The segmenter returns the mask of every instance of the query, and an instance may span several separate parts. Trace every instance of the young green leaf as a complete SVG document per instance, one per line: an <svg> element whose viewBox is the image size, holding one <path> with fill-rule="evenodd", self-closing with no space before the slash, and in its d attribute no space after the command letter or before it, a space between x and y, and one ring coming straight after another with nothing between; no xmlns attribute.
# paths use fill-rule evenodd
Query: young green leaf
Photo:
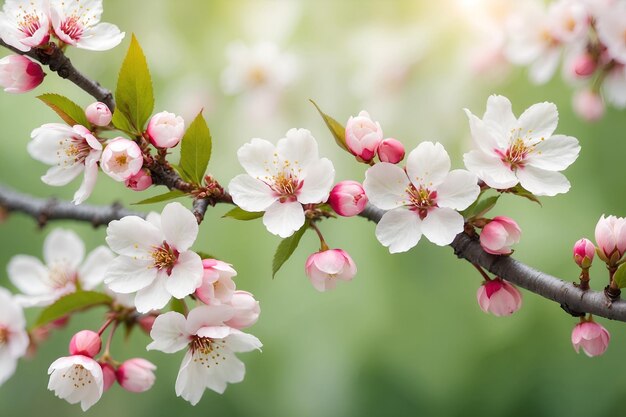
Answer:
<svg viewBox="0 0 626 417"><path fill-rule="evenodd" d="M307 221L302 227L291 236L283 239L280 243L276 251L273 259L272 270L272 277L274 278L276 274L282 266L291 256L294 252L298 245L302 237L306 231L309 227L309 222Z"/></svg>
<svg viewBox="0 0 626 417"><path fill-rule="evenodd" d="M148 119L152 113L154 106L154 97L151 77L145 56L135 36L133 34L127 54L120 70L115 96L116 104L116 109L113 116L113 123L119 129L137 134L141 134Z"/></svg>
<svg viewBox="0 0 626 417"><path fill-rule="evenodd" d="M211 156L212 146L212 141L209 129L201 111L188 128L181 141L181 156L179 166L192 181L198 184L201 184Z"/></svg>
<svg viewBox="0 0 626 417"><path fill-rule="evenodd" d="M614 280L620 289L626 287L626 264L621 264L616 271L613 277Z"/></svg>
<svg viewBox="0 0 626 417"><path fill-rule="evenodd" d="M520 183L513 188L508 191L514 194L528 199L531 201L535 202L541 206L542 206L542 204L538 198L533 194L527 190L522 187Z"/></svg>
<svg viewBox="0 0 626 417"><path fill-rule="evenodd" d="M237 206L222 216L224 218L232 218L238 220L242 220L246 221L261 218L264 214L264 212L249 212L242 209Z"/></svg>
<svg viewBox="0 0 626 417"><path fill-rule="evenodd" d="M316 103L316 102L311 99L310 98L310 102L314 105L324 121L334 138L336 142L340 147L348 152L350 152L346 144L345 135L345 127L333 118L323 112Z"/></svg>
<svg viewBox="0 0 626 417"><path fill-rule="evenodd" d="M461 213L465 219L475 218L479 218L483 216L495 206L501 194L491 196L478 200L465 210Z"/></svg>
<svg viewBox="0 0 626 417"><path fill-rule="evenodd" d="M41 326L75 312L85 310L96 306L112 304L113 300L109 295L103 293L92 291L79 291L63 296L51 305L47 307L42 311L35 324L34 327Z"/></svg>
<svg viewBox="0 0 626 417"><path fill-rule="evenodd" d="M148 198L132 204L133 205L151 204L170 200L178 198L187 195L183 192L178 190L171 190L171 191L155 196Z"/></svg>
<svg viewBox="0 0 626 417"><path fill-rule="evenodd" d="M61 117L68 125L73 126L78 124L84 126L89 129L91 129L91 125L87 119L84 110L76 103L64 96L57 94L48 93L36 97L47 105Z"/></svg>

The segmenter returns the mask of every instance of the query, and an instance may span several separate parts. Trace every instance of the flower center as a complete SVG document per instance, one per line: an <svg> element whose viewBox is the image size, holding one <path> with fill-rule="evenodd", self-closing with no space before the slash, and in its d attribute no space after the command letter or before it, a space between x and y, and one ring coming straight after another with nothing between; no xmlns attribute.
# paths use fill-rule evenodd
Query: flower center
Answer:
<svg viewBox="0 0 626 417"><path fill-rule="evenodd" d="M32 12L26 12L18 17L18 25L20 29L26 36L31 37L40 27L40 23L39 18L36 13Z"/></svg>
<svg viewBox="0 0 626 417"><path fill-rule="evenodd" d="M67 286L68 283L74 283L76 280L76 273L72 271L64 264L53 264L49 271L49 279L55 289L61 289Z"/></svg>
<svg viewBox="0 0 626 417"><path fill-rule="evenodd" d="M500 159L512 170L519 168L523 168L525 165L525 161L530 152L534 149L534 146L527 146L523 138L517 137L510 146L505 153L496 151L500 155Z"/></svg>
<svg viewBox="0 0 626 417"><path fill-rule="evenodd" d="M4 326L0 326L0 346L1 346L7 343L9 339L9 330L8 328Z"/></svg>
<svg viewBox="0 0 626 417"><path fill-rule="evenodd" d="M206 337L202 337L194 336L190 344L190 348L193 356L193 361L207 368L219 365L220 361L225 361L227 352L223 349L226 343L223 339L213 339Z"/></svg>
<svg viewBox="0 0 626 417"><path fill-rule="evenodd" d="M86 386L86 384L92 384L93 378L91 372L86 369L83 365L75 364L62 375L62 378L67 378L68 382L71 380L71 384L78 389Z"/></svg>
<svg viewBox="0 0 626 417"><path fill-rule="evenodd" d="M62 167L70 167L75 165L84 163L92 148L91 147L84 138L73 136L59 140L59 149L55 152L59 161L58 165Z"/></svg>
<svg viewBox="0 0 626 417"><path fill-rule="evenodd" d="M115 161L118 166L121 167L125 166L127 163L128 158L127 157L125 154L123 154L115 157Z"/></svg>
<svg viewBox="0 0 626 417"><path fill-rule="evenodd" d="M82 26L79 21L79 17L75 15L72 15L65 20L61 25L60 29L64 33L70 38L74 41L78 41L81 37L84 30Z"/></svg>
<svg viewBox="0 0 626 417"><path fill-rule="evenodd" d="M153 266L160 270L166 270L167 274L171 275L172 270L176 263L178 259L179 253L176 249L172 247L164 240L162 246L154 248L151 255L153 259Z"/></svg>
<svg viewBox="0 0 626 417"><path fill-rule="evenodd" d="M249 70L248 76L250 81L253 86L259 86L265 84L267 80L267 74L264 68L260 67L254 67Z"/></svg>
<svg viewBox="0 0 626 417"><path fill-rule="evenodd" d="M409 202L412 207L411 209L417 211L421 219L424 219L427 215L429 210L437 206L436 200L437 198L437 191L430 191L429 189L421 187L417 189L412 183L407 187L406 192L409 197Z"/></svg>

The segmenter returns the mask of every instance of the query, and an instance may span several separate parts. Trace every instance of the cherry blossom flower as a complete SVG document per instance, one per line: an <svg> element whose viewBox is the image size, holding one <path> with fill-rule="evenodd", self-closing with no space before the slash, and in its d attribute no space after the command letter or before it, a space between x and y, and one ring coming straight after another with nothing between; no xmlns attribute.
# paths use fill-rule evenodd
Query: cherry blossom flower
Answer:
<svg viewBox="0 0 626 417"><path fill-rule="evenodd" d="M118 27L109 23L99 23L103 9L101 0L78 0L74 1L60 0L50 0L50 18L54 32L62 42L83 49L101 51L112 49L120 43L126 34L121 32Z"/></svg>
<svg viewBox="0 0 626 417"><path fill-rule="evenodd" d="M70 355L80 355L94 358L100 351L102 343L100 335L94 331L88 330L82 330L75 334L70 341L69 348Z"/></svg>
<svg viewBox="0 0 626 417"><path fill-rule="evenodd" d="M328 201L335 212L341 216L348 217L354 216L360 213L365 209L368 199L362 185L355 181L348 180L337 183L331 190Z"/></svg>
<svg viewBox="0 0 626 417"><path fill-rule="evenodd" d="M581 347L583 351L588 357L592 357L602 355L606 350L610 341L610 334L607 329L602 326L591 319L577 323L572 332L571 337L572 345L578 354Z"/></svg>
<svg viewBox="0 0 626 417"><path fill-rule="evenodd" d="M239 352L248 352L262 347L261 342L253 336L223 324L233 316L233 308L226 305L198 306L190 312L186 318L178 312L168 312L157 317L150 334L154 341L147 346L147 350L157 350L167 353L174 353L187 348L175 385L176 394L194 405L199 402L205 389L208 388L220 394L224 392L228 383L235 383L243 381L246 366L234 355Z"/></svg>
<svg viewBox="0 0 626 417"><path fill-rule="evenodd" d="M307 129L290 129L284 138L279 140L276 146L265 140L256 138L238 150L238 159L247 172L232 179L228 187L235 203L244 210L252 212L265 211L263 222L269 232L284 238L290 236L306 222L302 205L320 203L327 200L333 182L335 170L331 161L325 158L319 158L317 142Z"/></svg>
<svg viewBox="0 0 626 417"><path fill-rule="evenodd" d="M496 216L485 226L480 234L480 243L483 249L490 254L501 255L512 254L511 245L518 243L521 237L521 230L517 223L511 218L504 216Z"/></svg>
<svg viewBox="0 0 626 417"><path fill-rule="evenodd" d="M382 141L377 149L377 153L379 158L381 162L387 162L395 164L399 163L403 159L405 155L405 150L404 146L401 142L396 139L392 138L387 138Z"/></svg>
<svg viewBox="0 0 626 417"><path fill-rule="evenodd" d="M8 290L4 288L0 287L0 386L12 376L16 369L18 359L22 357L26 354L29 344L29 338L26 329L26 321L22 309Z"/></svg>
<svg viewBox="0 0 626 417"><path fill-rule="evenodd" d="M117 137L109 142L102 153L100 165L104 173L116 181L125 181L139 173L143 165L143 155L140 147L133 141L121 137Z"/></svg>
<svg viewBox="0 0 626 417"><path fill-rule="evenodd" d="M450 171L451 163L448 154L440 143L423 142L408 155L406 169L390 163L380 162L367 170L364 187L371 203L380 209L387 210L376 227L376 235L379 241L393 253L408 251L417 244L423 233L431 242L442 246L451 243L455 236L463 230L464 218L455 210L463 210L475 201L480 191L475 174L462 170Z"/></svg>
<svg viewBox="0 0 626 417"><path fill-rule="evenodd" d="M150 118L147 128L147 132L150 142L155 146L161 148L171 148L176 146L182 138L185 132L185 123L182 117L165 111L156 114Z"/></svg>
<svg viewBox="0 0 626 417"><path fill-rule="evenodd" d="M580 151L580 147L576 138L563 135L552 135L558 123L558 113L555 104L544 102L529 107L517 120L513 114L510 101L506 97L494 95L487 100L487 109L482 120L466 109L473 140L478 149L465 154L464 159L466 167L492 188L503 189L514 187L519 183L527 190L536 195L552 196L569 191L570 184L564 175L559 172L565 169L576 160Z"/></svg>
<svg viewBox="0 0 626 417"><path fill-rule="evenodd" d="M47 10L46 0L6 0L3 7L3 11L0 14L0 38L9 45L23 52L27 52L32 48L42 45L48 42L50 25Z"/></svg>
<svg viewBox="0 0 626 417"><path fill-rule="evenodd" d="M602 215L597 224L595 230L595 239L599 249L597 253L601 259L614 265L623 257L626 252L626 218L611 216L606 217Z"/></svg>
<svg viewBox="0 0 626 417"><path fill-rule="evenodd" d="M93 359L86 356L78 355L71 355L73 356L63 357L58 359L51 364L48 371L50 377L48 385L48 389L55 392L56 396L67 401L71 404L81 403L81 409L85 411L95 404L101 397L104 389L103 372L100 364Z"/></svg>
<svg viewBox="0 0 626 417"><path fill-rule="evenodd" d="M3 87L5 92L12 93L24 93L32 90L42 83L45 75L41 66L28 58L21 55L10 55L0 59L0 86Z"/></svg>
<svg viewBox="0 0 626 417"><path fill-rule="evenodd" d="M207 304L215 304L228 303L231 299L235 291L236 286L232 278L238 274L230 265L221 261L213 259L205 259L202 261L204 269L203 277L201 286L196 289L196 296L203 302Z"/></svg>
<svg viewBox="0 0 626 417"><path fill-rule="evenodd" d="M114 256L106 247L100 246L95 249L85 258L85 248L83 242L73 231L62 229L55 229L47 237L44 242L43 251L45 266L39 259L29 255L16 255L10 261L7 267L8 276L11 281L23 294L16 297L21 304L27 307L49 305L64 295L75 292L78 286L84 290L92 290L103 282L106 269Z"/></svg>
<svg viewBox="0 0 626 417"><path fill-rule="evenodd" d="M340 249L330 249L317 252L309 256L306 262L305 267L306 274L314 288L321 292L327 291L335 288L338 280L349 281L356 275L357 269L354 262L348 253Z"/></svg>
<svg viewBox="0 0 626 417"><path fill-rule="evenodd" d="M88 129L81 125L69 126L57 123L43 124L31 133L32 139L27 148L30 155L35 159L49 165L53 165L41 179L44 183L54 186L62 186L67 184L83 172L84 178L79 190L74 194L74 203L79 204L86 200L93 190L98 175L98 164L102 151L102 144Z"/></svg>
<svg viewBox="0 0 626 417"><path fill-rule="evenodd" d="M160 216L156 215L149 216L146 220L136 216L128 216L110 223L108 227L106 240L111 249L119 255L110 264L105 280L109 289L115 292L127 294L136 292L135 305L139 312L144 313L154 309L161 309L166 305L172 296L179 299L191 294L201 285L203 273L202 260L197 254L189 249L196 239L198 232L197 220L191 212L179 203L170 203L165 206Z"/></svg>
<svg viewBox="0 0 626 417"><path fill-rule="evenodd" d="M379 123L372 120L368 112L363 110L356 116L351 116L346 124L345 131L345 139L346 145L352 154L361 160L367 163L371 162L375 156L378 148L383 139L383 132Z"/></svg>
<svg viewBox="0 0 626 417"><path fill-rule="evenodd" d="M85 114L89 122L96 126L108 126L111 122L112 118L112 114L110 110L107 105L101 102L94 102L88 106L85 110Z"/></svg>
<svg viewBox="0 0 626 417"><path fill-rule="evenodd" d="M521 294L517 288L503 279L497 278L484 282L477 291L477 300L481 310L499 317L504 316L509 316L521 308L522 304L522 298Z"/></svg>
<svg viewBox="0 0 626 417"><path fill-rule="evenodd" d="M150 362L142 358L133 358L122 363L116 372L117 380L122 387L128 391L138 393L147 391L153 386L155 379L154 370L156 370L156 366Z"/></svg>
<svg viewBox="0 0 626 417"><path fill-rule="evenodd" d="M626 3L619 1L610 7L600 8L596 14L596 26L599 39L605 45L610 56L617 60L622 64L626 64Z"/></svg>

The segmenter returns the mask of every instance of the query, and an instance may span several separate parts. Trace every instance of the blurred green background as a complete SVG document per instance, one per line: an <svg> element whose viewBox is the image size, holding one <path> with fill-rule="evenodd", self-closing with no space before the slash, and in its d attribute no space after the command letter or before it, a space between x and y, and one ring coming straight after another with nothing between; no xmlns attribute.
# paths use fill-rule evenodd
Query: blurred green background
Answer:
<svg viewBox="0 0 626 417"><path fill-rule="evenodd" d="M85 73L112 89L132 31L138 36L151 67L157 99L156 108L190 116L202 106L213 135L214 149L209 171L224 183L242 171L234 155L238 146L257 136L275 142L291 127L308 127L320 142L320 154L334 160L337 181L350 178L363 180L364 167L339 151L308 99L313 97L325 111L342 121L366 108L387 134L402 140L409 150L423 140L441 140L452 155L454 167L462 167L462 153L470 148L464 106L481 115L489 93L505 94L512 100L517 115L534 102L555 101L561 113L557 132L577 136L583 146L579 160L566 172L573 186L568 194L542 200L544 207L506 195L493 213L515 218L525 233L514 255L523 262L567 280L576 280L578 271L571 259L571 245L582 236L591 237L600 214L626 215L623 157L626 152L626 113L612 110L596 125L577 120L570 107L572 89L557 77L548 86L531 86L524 70L494 64L478 70L471 56L490 38L482 6L497 2L450 0L437 2L407 1L192 1L106 0L103 21L115 23L128 34L122 45L105 53L70 49L69 56ZM626 387L626 324L599 319L614 337L605 356L590 359L573 351L569 335L577 320L564 313L557 304L524 291L524 307L512 317L498 318L481 313L474 295L482 279L470 265L455 258L450 247L437 247L424 240L408 253L392 256L375 240L374 225L359 218L326 221L320 226L330 245L348 250L360 269L356 279L328 293L317 293L306 279L303 269L305 258L318 248L315 236L307 233L296 253L272 281L271 260L279 239L266 232L261 223L220 219L228 207L210 208L195 247L235 265L238 288L253 292L261 302L262 314L259 323L249 330L264 342L263 353L241 354L248 370L244 383L231 385L223 396L207 390L196 408L175 396L174 383L182 355L144 351L149 338L137 331L128 342L116 339L112 353L119 361L141 355L158 365L157 382L151 391L136 396L115 385L88 413L93 416L317 416L590 416L611 416L622 412ZM60 188L44 187L39 178L48 167L31 160L25 149L32 129L44 123L59 121L54 113L33 98L42 92L60 92L86 107L92 100L74 86L51 74L35 92L17 96L0 94L0 119L3 125L0 147L0 181L32 195L71 198L79 182ZM219 74L229 64L224 50L237 39L249 44L261 39L273 41L298 60L298 77L279 93L276 106L258 115L247 93L227 97L222 91ZM53 335L33 359L20 360L17 373L0 388L0 416L82 415L80 408L55 398L46 388L48 364L65 353L72 332L101 325L102 309L75 317L67 328ZM54 226L76 229L90 250L104 243L105 229L58 221L39 231L32 219L16 213L0 226L0 266L19 253L41 256L42 241ZM89 203L134 202L163 190L135 194L101 174ZM603 266L592 267L592 288L601 289L606 282ZM2 272L0 284L13 289ZM139 209L160 211L162 204ZM38 312L28 311L31 321Z"/></svg>

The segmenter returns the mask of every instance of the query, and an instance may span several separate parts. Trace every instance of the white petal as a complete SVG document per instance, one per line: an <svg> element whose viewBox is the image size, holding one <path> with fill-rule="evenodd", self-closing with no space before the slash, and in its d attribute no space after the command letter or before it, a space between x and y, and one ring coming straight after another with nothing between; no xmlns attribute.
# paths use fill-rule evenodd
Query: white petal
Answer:
<svg viewBox="0 0 626 417"><path fill-rule="evenodd" d="M543 84L550 80L554 74L558 66L561 52L559 48L554 48L551 50L546 52L531 65L529 75L531 81L537 84Z"/></svg>
<svg viewBox="0 0 626 417"><path fill-rule="evenodd" d="M194 242L197 236L199 228L197 220L191 211L187 209L180 203L174 202L166 205L161 214L161 219L162 231L165 237L166 241L180 252L186 251Z"/></svg>
<svg viewBox="0 0 626 417"><path fill-rule="evenodd" d="M228 189L233 199L234 203L246 211L255 212L265 211L269 206L277 200L277 196L275 194L267 184L246 174L241 174L232 179L228 185Z"/></svg>
<svg viewBox="0 0 626 417"><path fill-rule="evenodd" d="M286 202L282 203L277 201L267 208L263 217L263 223L269 232L284 238L291 236L294 232L298 230L304 225L305 219L303 207L298 201Z"/></svg>
<svg viewBox="0 0 626 417"><path fill-rule="evenodd" d="M40 178L45 184L53 186L61 186L66 185L74 179L84 171L84 165L80 164L75 164L67 167L65 166L54 166L48 169L45 175Z"/></svg>
<svg viewBox="0 0 626 417"><path fill-rule="evenodd" d="M561 135L556 135L538 143L533 151L526 160L527 164L537 168L553 171L561 171L565 169L577 159L581 148L577 139L573 137Z"/></svg>
<svg viewBox="0 0 626 417"><path fill-rule="evenodd" d="M191 334L195 334L200 328L214 326L219 326L224 324L224 322L232 318L235 312L232 306L224 304L220 305L215 305L207 306L205 305L197 307L190 311L187 320L187 333Z"/></svg>
<svg viewBox="0 0 626 417"><path fill-rule="evenodd" d="M98 173L98 167L97 163L100 157L101 151L92 151L86 159L85 162L84 177L81 185L74 195L73 200L74 204L78 205L85 201L91 194L95 186Z"/></svg>
<svg viewBox="0 0 626 417"><path fill-rule="evenodd" d="M153 262L150 260L141 260L123 256L120 256L111 261L106 273L104 282L111 291L117 292L125 294L135 292L150 285L157 276L157 269L153 267Z"/></svg>
<svg viewBox="0 0 626 417"><path fill-rule="evenodd" d="M307 129L290 129L287 133L285 138L280 139L277 144L276 149L283 161L287 161L291 164L306 170L309 165L319 159L318 152L318 146L315 139Z"/></svg>
<svg viewBox="0 0 626 417"><path fill-rule="evenodd" d="M206 386L205 381L205 371L204 367L193 360L192 352L187 351L183 359L175 384L175 389L176 395L187 401L192 405L196 405L200 400L203 395Z"/></svg>
<svg viewBox="0 0 626 417"><path fill-rule="evenodd" d="M233 329L231 334L225 339L228 348L234 352L249 352L253 350L261 350L262 344L259 339L254 336L250 334L239 331L240 330Z"/></svg>
<svg viewBox="0 0 626 417"><path fill-rule="evenodd" d="M153 340L146 348L148 350L158 350L167 353L173 353L181 350L188 346L190 334L186 330L186 320L184 316L177 312L168 312L158 316L154 322L150 334Z"/></svg>
<svg viewBox="0 0 626 417"><path fill-rule="evenodd" d="M34 257L26 255L15 255L10 261L7 267L8 276L11 282L23 293L29 295L49 294L53 289L49 280L49 270L42 264L40 260Z"/></svg>
<svg viewBox="0 0 626 417"><path fill-rule="evenodd" d="M440 143L422 142L409 155L407 159L406 169L409 179L416 187L423 186L432 190L438 186L447 176L451 166L451 162L448 154L444 148Z"/></svg>
<svg viewBox="0 0 626 417"><path fill-rule="evenodd" d="M537 141L538 141L542 138L549 138L557 127L558 119L558 112L556 106L552 103L544 102L535 104L528 108L519 118L518 123L521 130L520 134L523 137L529 136Z"/></svg>
<svg viewBox="0 0 626 417"><path fill-rule="evenodd" d="M86 30L76 44L76 47L89 50L98 51L110 50L120 44L126 33L121 32L117 26L109 23L101 23Z"/></svg>
<svg viewBox="0 0 626 417"><path fill-rule="evenodd" d="M0 386L13 375L16 369L17 365L17 358L10 354L9 350L4 346L0 348Z"/></svg>
<svg viewBox="0 0 626 417"><path fill-rule="evenodd" d="M334 181L335 171L332 163L327 157L310 163L306 170L306 175L303 179L303 184L298 193L298 201L304 204L320 203L327 200Z"/></svg>
<svg viewBox="0 0 626 417"><path fill-rule="evenodd" d="M268 141L259 138L253 138L250 143L242 145L237 152L238 159L240 163L249 175L256 179L260 179L266 176L274 174L276 167L273 162L277 159L275 146Z"/></svg>
<svg viewBox="0 0 626 417"><path fill-rule="evenodd" d="M406 190L410 182L404 170L396 165L384 162L374 165L366 171L365 178L363 186L371 204L383 210L390 210L401 206L405 204L407 200L407 195Z"/></svg>
<svg viewBox="0 0 626 417"><path fill-rule="evenodd" d="M496 189L506 189L514 186L519 182L514 172L507 166L496 156L491 156L477 150L464 154L464 163L468 170L474 173L489 186Z"/></svg>
<svg viewBox="0 0 626 417"><path fill-rule="evenodd" d="M463 217L457 212L449 208L436 208L430 211L422 223L422 232L431 242L441 246L449 245L454 239L457 234L463 231L464 223Z"/></svg>
<svg viewBox="0 0 626 417"><path fill-rule="evenodd" d="M398 208L386 212L382 217L376 228L376 236L380 243L389 248L390 253L406 252L418 243L422 235L421 228L421 221L418 214L412 211L402 208Z"/></svg>
<svg viewBox="0 0 626 417"><path fill-rule="evenodd" d="M86 290L90 290L95 288L104 281L105 274L109 265L114 260L114 254L107 248L103 246L99 246L90 253L85 261L79 269L79 277L82 288Z"/></svg>
<svg viewBox="0 0 626 417"><path fill-rule="evenodd" d="M564 175L558 172L544 170L531 166L527 166L522 169L517 169L517 176L519 179L521 184L525 189L538 196L553 196L557 194L566 193L570 188L570 183Z"/></svg>
<svg viewBox="0 0 626 417"><path fill-rule="evenodd" d="M47 265L51 266L57 263L67 265L73 269L77 269L78 265L83 261L85 250L83 242L76 233L70 230L60 229L54 229L47 237L44 242L43 252L45 261Z"/></svg>
<svg viewBox="0 0 626 417"><path fill-rule="evenodd" d="M505 149L508 145L509 130L505 131L502 125L492 122L488 123L480 119L476 116L472 114L469 110L465 109L466 114L469 120L470 130L473 142L481 151L489 155L493 154L495 149Z"/></svg>
<svg viewBox="0 0 626 417"><path fill-rule="evenodd" d="M166 281L166 288L169 293L176 298L181 299L192 293L202 284L203 271L203 265L200 256L194 252L190 251L186 251L181 253L169 276Z"/></svg>
<svg viewBox="0 0 626 417"><path fill-rule="evenodd" d="M152 224L137 216L126 216L121 219L110 222L107 228L107 233L106 242L113 251L119 254L144 260L151 259L151 254L154 248L162 245L164 237L161 231Z"/></svg>
<svg viewBox="0 0 626 417"><path fill-rule="evenodd" d="M486 111L483 117L483 121L491 125L497 125L502 126L502 133L508 137L510 130L514 128L517 122L517 120L512 111L512 105L509 99L500 95L492 95L488 98ZM507 146L504 142L503 145Z"/></svg>
<svg viewBox="0 0 626 417"><path fill-rule="evenodd" d="M437 187L437 204L441 207L448 207L457 210L464 210L476 200L480 192L480 188L478 185L478 179L475 174L464 170L453 170L448 175L442 184Z"/></svg>
<svg viewBox="0 0 626 417"><path fill-rule="evenodd" d="M166 287L168 280L167 274L163 273L158 273L157 276L151 284L137 291L134 301L135 306L138 312L142 313L146 313L152 310L159 310L165 307L170 300L171 296Z"/></svg>

